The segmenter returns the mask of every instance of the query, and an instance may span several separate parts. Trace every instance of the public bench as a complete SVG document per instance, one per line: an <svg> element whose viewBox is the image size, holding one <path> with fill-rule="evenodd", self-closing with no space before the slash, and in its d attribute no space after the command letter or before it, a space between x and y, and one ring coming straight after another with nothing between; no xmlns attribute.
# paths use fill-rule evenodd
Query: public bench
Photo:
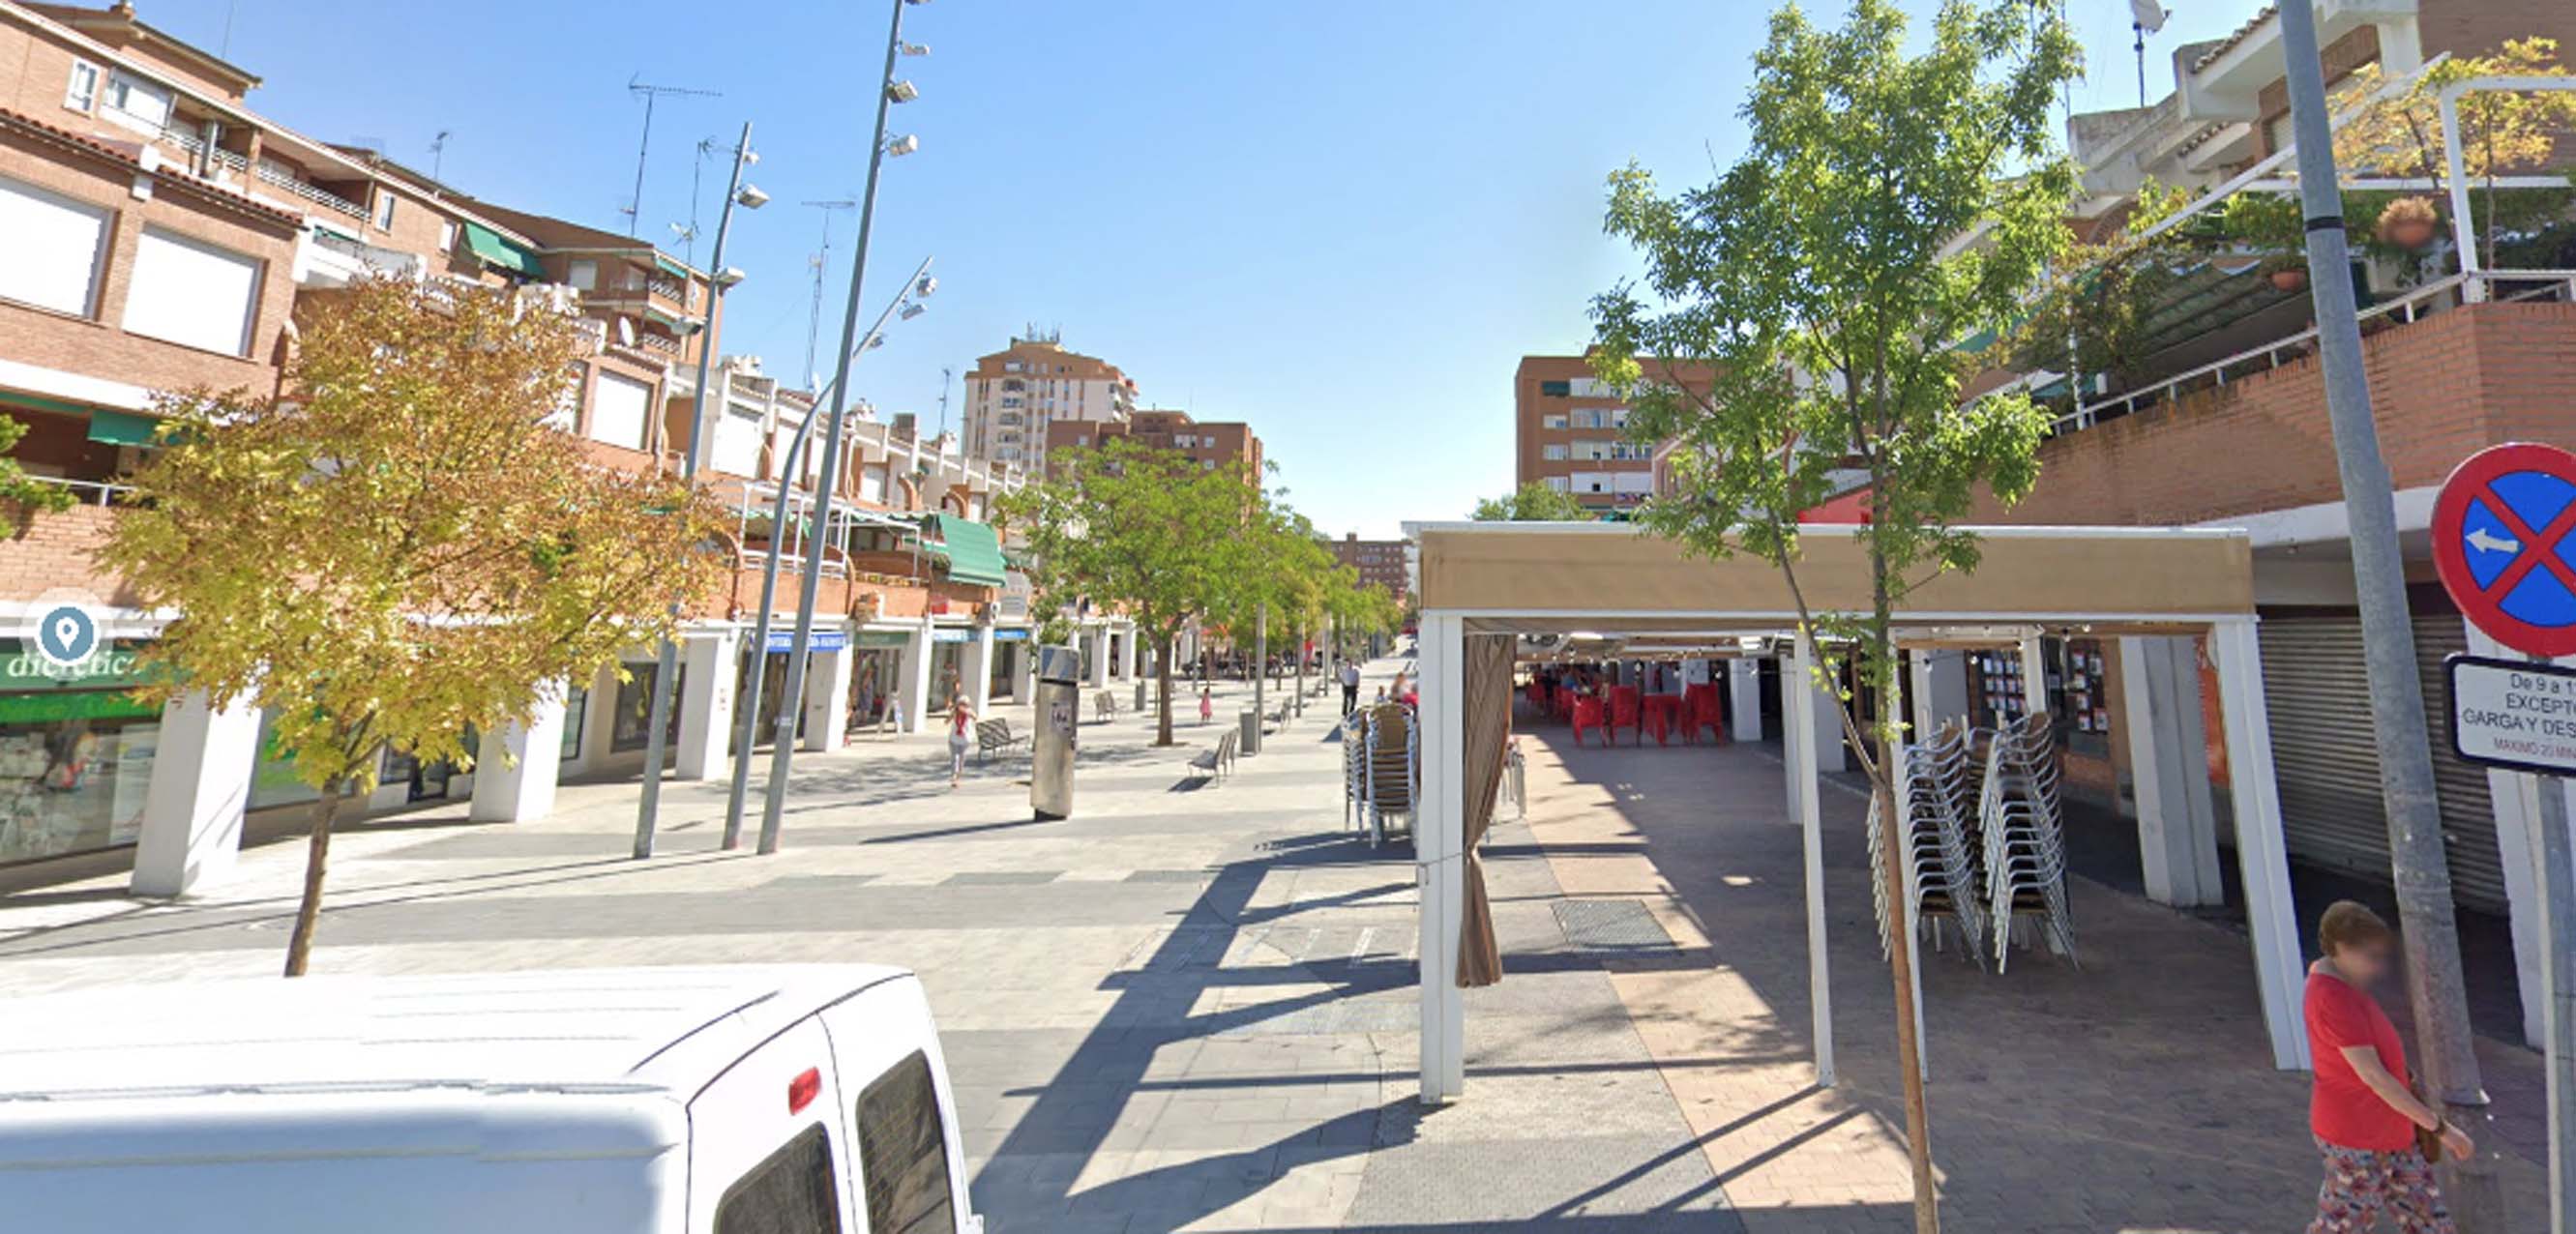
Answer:
<svg viewBox="0 0 2576 1234"><path fill-rule="evenodd" d="M1203 778L1212 778L1231 773L1236 759L1239 730L1229 729L1223 733L1213 747L1194 756L1189 763L1190 770L1201 774Z"/></svg>
<svg viewBox="0 0 2576 1234"><path fill-rule="evenodd" d="M997 751L1008 753L1015 747L1026 745L1031 739L1026 735L1014 735L1006 719L996 719L976 722L977 753L979 762L992 753Z"/></svg>

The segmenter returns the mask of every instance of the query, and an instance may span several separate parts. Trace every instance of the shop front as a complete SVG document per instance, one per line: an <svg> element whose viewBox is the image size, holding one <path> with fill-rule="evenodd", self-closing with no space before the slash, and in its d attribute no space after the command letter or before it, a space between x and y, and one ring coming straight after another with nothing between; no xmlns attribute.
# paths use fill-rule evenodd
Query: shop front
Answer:
<svg viewBox="0 0 2576 1234"><path fill-rule="evenodd" d="M853 733L866 729L874 729L890 723L900 704L901 663L912 633L904 631L862 630L852 639L849 729Z"/></svg>
<svg viewBox="0 0 2576 1234"><path fill-rule="evenodd" d="M975 638L975 632L962 626L950 627L943 626L932 629L931 697L929 705L935 708L945 708L950 697L967 693L961 676L967 647Z"/></svg>
<svg viewBox="0 0 2576 1234"><path fill-rule="evenodd" d="M134 701L128 690L142 683L134 645L122 641L65 670L16 639L0 640L0 864L69 855L133 844L139 831L160 732L161 709Z"/></svg>
<svg viewBox="0 0 2576 1234"><path fill-rule="evenodd" d="M993 632L994 646L989 667L988 699L993 702L1017 702L1016 684L1024 677L1023 666L1026 657L1032 654L1030 649L1031 631L1024 627L1001 627Z"/></svg>

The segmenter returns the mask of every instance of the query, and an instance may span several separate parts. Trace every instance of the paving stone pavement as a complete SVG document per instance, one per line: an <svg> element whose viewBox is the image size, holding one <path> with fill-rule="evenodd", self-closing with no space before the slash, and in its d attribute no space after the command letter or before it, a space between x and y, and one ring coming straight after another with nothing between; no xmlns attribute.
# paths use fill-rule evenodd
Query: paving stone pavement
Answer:
<svg viewBox="0 0 2576 1234"><path fill-rule="evenodd" d="M1427 1114L1416 1106L1416 891L1409 847L1374 849L1342 824L1336 699L1323 698L1221 783L1185 775L1185 759L1223 729L1182 723L1183 750L1153 749L1143 717L1085 724L1074 818L1028 822L1023 759L978 766L964 789L948 792L940 737L881 739L798 761L780 855L720 851L722 784L668 785L657 857L631 861L632 784L566 785L554 818L518 825L469 825L460 805L353 825L334 839L331 899L313 962L315 972L448 972L592 965L840 959L902 963L922 973L942 1030L976 1202L993 1231L1501 1228L1611 1221L1615 1230L1730 1230L1715 1179L1597 960L1570 949L1551 909L1553 872L1518 829L1500 831L1493 879L1508 943L1528 974L1469 999L1480 1030L1475 1102ZM119 875L0 894L0 995L127 980L270 974L279 962L301 870L301 844L256 847L231 885L180 905L128 900ZM1247 705L1247 687L1220 687L1220 716ZM1403 665L1372 665L1373 685Z"/></svg>
<svg viewBox="0 0 2576 1234"><path fill-rule="evenodd" d="M723 785L671 784L659 856L629 861L633 784L567 785L554 818L522 825L469 825L458 806L354 825L334 841L333 897L313 963L319 972L451 972L595 965L846 959L901 963L922 973L942 1029L975 1199L993 1231L1327 1230L1810 1233L1910 1229L1885 1030L1893 1003L1872 942L1856 801L1827 794L1842 1086L1818 1091L1809 1069L1796 832L1783 823L1778 765L1757 747L1571 751L1547 728L1527 733L1531 818L1497 826L1485 854L1507 980L1467 995L1468 1096L1436 1111L1417 1104L1415 870L1405 845L1376 849L1343 826L1333 700L1319 699L1233 777L1202 784L1184 766L1222 727L1182 724L1183 750L1154 749L1142 718L1085 724L1075 818L1029 822L1022 760L994 760L949 792L940 737L877 739L799 761L780 855L718 851ZM2085 971L2034 959L1999 979L1939 958L1928 969L1935 1138L1952 1229L2206 1233L2298 1229L2314 1179L2301 1127L2305 1081L2265 1065L2241 937L2086 884L2077 888ZM250 851L233 886L179 905L132 901L110 876L0 894L0 996L111 981L273 973L302 869L300 844ZM1248 691L1221 687L1218 714L1233 716Z"/></svg>

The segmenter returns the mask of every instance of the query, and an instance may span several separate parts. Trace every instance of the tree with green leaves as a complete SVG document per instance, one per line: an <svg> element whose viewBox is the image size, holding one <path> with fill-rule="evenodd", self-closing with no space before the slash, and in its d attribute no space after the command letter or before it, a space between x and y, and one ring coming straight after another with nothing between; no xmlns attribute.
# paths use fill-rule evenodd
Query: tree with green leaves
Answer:
<svg viewBox="0 0 2576 1234"><path fill-rule="evenodd" d="M1156 745L1172 745L1172 653L1178 636L1193 620L1214 610L1237 581L1231 576L1246 566L1239 547L1260 511L1261 494L1253 478L1237 467L1203 468L1192 458L1122 437L1050 457L1048 479L1002 498L1001 514L1024 531L1036 566L1030 573L1037 603L1050 611L1087 600L1100 609L1126 613L1155 650L1158 708Z"/></svg>
<svg viewBox="0 0 2576 1234"><path fill-rule="evenodd" d="M1512 494L1480 500L1470 517L1476 521L1588 521L1598 517L1569 493L1557 490L1540 481L1533 480L1524 484Z"/></svg>
<svg viewBox="0 0 2576 1234"><path fill-rule="evenodd" d="M2077 186L2074 168L2053 148L2048 117L2061 88L2079 72L2079 47L2052 7L2019 0L1944 0L1920 52L1908 52L1907 17L1893 0L1854 0L1841 29L1819 29L1794 5L1773 13L1744 113L1748 150L1712 184L1669 195L1636 166L1611 177L1606 230L1633 243L1645 274L1596 298L1597 374L1633 401L1632 436L1672 442L1676 493L1648 502L1639 521L1704 557L1751 553L1778 566L1798 602L1801 631L1824 660L1817 684L1832 690L1884 818L1895 818L1892 772L1904 730L1898 712L1894 616L1911 592L1942 572L1974 569L1979 541L1959 524L1982 484L2009 503L2031 488L2048 417L2020 392L1959 404L1967 364L1952 344L1985 329L2002 333L2069 243L2064 220ZM1815 612L1799 588L1799 515L1829 496L1829 473L1854 466L1869 476L1871 518L1850 532L1865 548L1873 597L1866 613ZM1900 1011L1897 1031L1919 1230L1937 1230L1938 1219L1913 1019ZM1898 1008L1908 1007L1912 941L1899 931L1890 955ZM1847 660L1876 705L1863 715L1835 675ZM1898 827L1888 826L1884 870L1895 876ZM1704 366L1715 378L1703 391L1677 377Z"/></svg>
<svg viewBox="0 0 2576 1234"><path fill-rule="evenodd" d="M2452 85L2481 78L2563 79L2570 75L2553 38L2533 37L2507 41L2489 55L2454 56L2425 69L2392 98L2374 98L2385 86L2380 64L2364 65L2337 87L2339 100L2371 99L2335 136L2337 166L2355 173L2428 180L2433 187L2426 204L2445 223L2452 203L2446 193L2449 168L2438 98ZM2481 90L2461 96L2456 109L2464 177L2483 189L2478 243L2488 268L2493 268L2500 235L2509 228L2552 221L2562 216L2570 196L2564 189L2520 193L2522 209L2508 210L2498 194L2498 178L2510 174L2549 173L2561 138L2576 128L2576 91Z"/></svg>
<svg viewBox="0 0 2576 1234"><path fill-rule="evenodd" d="M712 501L660 472L615 472L588 461L578 441L551 423L575 395L579 359L592 347L569 316L528 307L506 293L373 281L304 306L281 396L197 393L164 398L157 453L140 468L100 558L125 576L144 606L177 612L147 656L166 670L145 694L245 698L266 710L276 746L321 794L285 974L305 972L323 899L330 835L346 804L373 791L386 750L470 766L466 733L527 721L548 683L586 679L628 646L649 645L670 633L667 606L707 595L726 566L709 548L721 523Z"/></svg>
<svg viewBox="0 0 2576 1234"><path fill-rule="evenodd" d="M67 510L74 501L73 491L63 485L46 483L29 475L19 461L9 455L30 430L26 422L0 414L0 529L12 533L21 530L36 513Z"/></svg>

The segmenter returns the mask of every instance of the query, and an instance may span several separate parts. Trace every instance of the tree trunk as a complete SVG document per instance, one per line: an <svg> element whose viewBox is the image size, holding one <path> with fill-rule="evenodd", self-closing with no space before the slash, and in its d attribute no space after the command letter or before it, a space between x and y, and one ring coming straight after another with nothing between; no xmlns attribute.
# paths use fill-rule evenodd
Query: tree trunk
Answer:
<svg viewBox="0 0 2576 1234"><path fill-rule="evenodd" d="M1177 640L1177 632L1166 632L1161 641L1161 646L1156 658L1156 670L1158 701L1157 735L1156 746L1168 746L1173 744L1172 678L1172 662Z"/></svg>
<svg viewBox="0 0 2576 1234"><path fill-rule="evenodd" d="M301 894L288 945L283 975L293 977L305 976L323 898L330 839L348 792L348 783L336 780L326 788L309 837L308 855Z"/></svg>

